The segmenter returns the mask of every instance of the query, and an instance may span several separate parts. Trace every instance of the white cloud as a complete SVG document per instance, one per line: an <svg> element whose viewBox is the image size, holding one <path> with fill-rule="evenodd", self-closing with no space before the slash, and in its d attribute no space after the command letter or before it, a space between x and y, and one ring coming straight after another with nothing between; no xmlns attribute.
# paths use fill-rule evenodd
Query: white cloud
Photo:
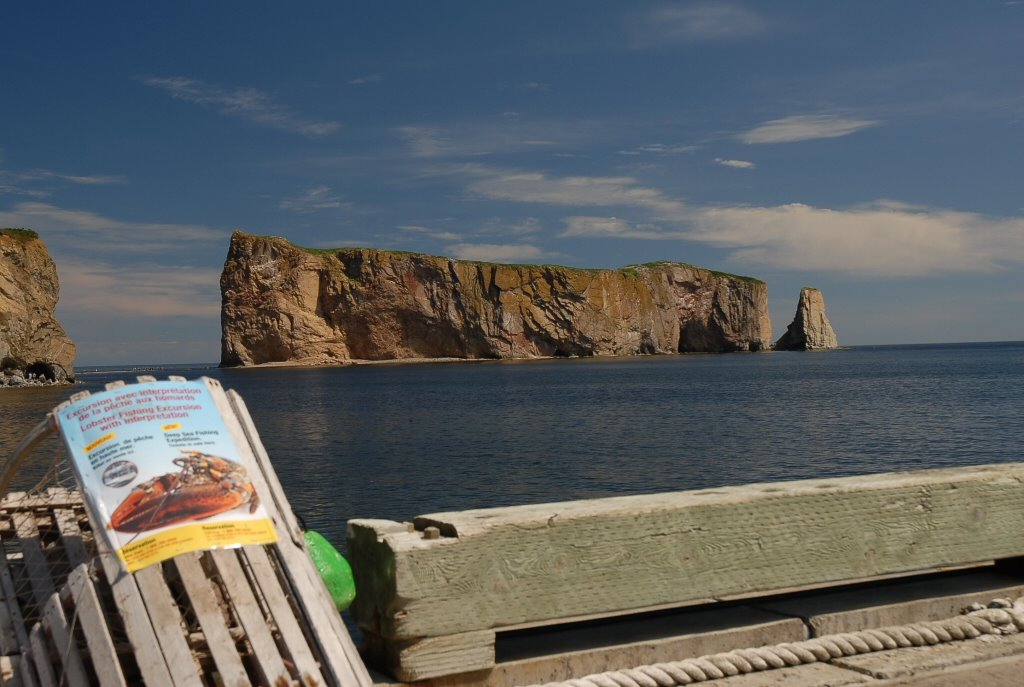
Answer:
<svg viewBox="0 0 1024 687"><path fill-rule="evenodd" d="M164 90L174 98L215 109L222 114L241 118L261 125L311 137L325 136L340 128L340 123L333 121L317 121L305 119L297 115L288 108L275 102L269 94L255 88L222 86L184 77L149 77L142 80L146 85Z"/></svg>
<svg viewBox="0 0 1024 687"><path fill-rule="evenodd" d="M715 158L715 162L723 166L731 167L741 169L752 169L756 168L755 163L748 161L732 159Z"/></svg>
<svg viewBox="0 0 1024 687"><path fill-rule="evenodd" d="M118 175L79 175L65 174L45 169L36 169L18 172L0 169L0 193L40 198L48 197L53 193L52 183L50 188L38 188L39 183L62 181L78 185L99 185L122 184L127 183L126 177Z"/></svg>
<svg viewBox="0 0 1024 687"><path fill-rule="evenodd" d="M649 12L632 23L631 30L633 45L638 48L646 48L707 41L734 40L756 35L768 28L768 22L759 15L745 8L725 2L662 5Z"/></svg>
<svg viewBox="0 0 1024 687"><path fill-rule="evenodd" d="M426 158L459 157L471 157L521 151L552 150L553 154L598 139L606 139L609 134L607 125L595 121L581 120L528 120L513 112L505 112L500 115L479 120L458 121L443 125L431 124L416 124L399 127L396 131L411 149L413 155Z"/></svg>
<svg viewBox="0 0 1024 687"><path fill-rule="evenodd" d="M332 195L329 186L315 186L296 196L281 200L279 204L280 208L303 214L309 214L320 210L342 208L346 205L339 196Z"/></svg>
<svg viewBox="0 0 1024 687"><path fill-rule="evenodd" d="M618 151L622 155L639 155L644 154L667 155L673 155L693 152L698 149L698 146L690 145L668 145L659 143L655 143Z"/></svg>
<svg viewBox="0 0 1024 687"><path fill-rule="evenodd" d="M472 194L489 199L575 206L627 206L643 208L649 211L667 216L678 216L684 212L684 204L680 201L666 196L656 189L640 186L636 179L629 177L551 177L542 173L491 172L489 176L470 183L468 189Z"/></svg>
<svg viewBox="0 0 1024 687"><path fill-rule="evenodd" d="M738 262L789 270L838 272L856 276L914 277L937 274L999 271L1012 263L1024 263L1024 218L996 218L944 209L917 208L894 202L880 202L847 210L834 210L795 204L772 207L728 207L703 209L695 214L691 231L686 232L686 238L734 250L729 257Z"/></svg>
<svg viewBox="0 0 1024 687"><path fill-rule="evenodd" d="M445 241L456 241L460 240L464 237L458 233L447 231L441 231L419 225L401 225L396 227L404 232L421 234L433 239Z"/></svg>
<svg viewBox="0 0 1024 687"><path fill-rule="evenodd" d="M383 80L381 74L370 74L352 79L348 82L351 85L363 85L369 83L379 82Z"/></svg>
<svg viewBox="0 0 1024 687"><path fill-rule="evenodd" d="M583 237L606 238L623 238L645 240L661 240L686 238L680 231L663 231L650 224L635 225L627 221L614 217L586 216L570 216L562 219L567 229L559 234L559 238Z"/></svg>
<svg viewBox="0 0 1024 687"><path fill-rule="evenodd" d="M447 252L458 259L475 261L498 262L510 262L531 261L543 258L545 254L540 248L527 244L481 244L459 243L447 247Z"/></svg>
<svg viewBox="0 0 1024 687"><path fill-rule="evenodd" d="M63 244L76 251L135 253L163 251L172 248L181 248L191 242L227 242L228 232L200 225L140 222L128 222L107 217L90 211L67 209L41 202L26 202L15 205L12 210L0 211L0 226L18 226L32 228L42 235L47 245Z"/></svg>
<svg viewBox="0 0 1024 687"><path fill-rule="evenodd" d="M842 137L879 124L877 120L856 119L822 114L820 115L799 115L768 121L738 136L739 140L749 144L762 144L794 142L818 139Z"/></svg>
<svg viewBox="0 0 1024 687"><path fill-rule="evenodd" d="M63 310L73 312L78 319L87 318L91 314L104 318L112 314L135 317L214 317L220 313L219 269L198 268L182 265L150 264L126 266L64 258L57 263L61 288L60 305Z"/></svg>

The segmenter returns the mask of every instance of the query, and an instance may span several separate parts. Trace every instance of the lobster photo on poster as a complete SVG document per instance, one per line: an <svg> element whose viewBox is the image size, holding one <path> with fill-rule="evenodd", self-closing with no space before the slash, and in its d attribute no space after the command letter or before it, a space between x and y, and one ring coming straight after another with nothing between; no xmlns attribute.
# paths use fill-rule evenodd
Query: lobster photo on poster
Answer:
<svg viewBox="0 0 1024 687"><path fill-rule="evenodd" d="M85 494L100 520L111 549L116 552L130 572L188 551L276 542L276 533L250 478L255 468L239 452L204 382L169 381L126 386L79 399L57 413L57 420Z"/></svg>

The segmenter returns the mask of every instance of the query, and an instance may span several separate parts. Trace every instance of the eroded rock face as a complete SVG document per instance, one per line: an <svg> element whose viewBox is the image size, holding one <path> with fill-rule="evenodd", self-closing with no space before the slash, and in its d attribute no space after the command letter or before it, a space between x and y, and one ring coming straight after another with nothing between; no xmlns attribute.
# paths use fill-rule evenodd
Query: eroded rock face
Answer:
<svg viewBox="0 0 1024 687"><path fill-rule="evenodd" d="M45 245L34 232L22 229L0 229L0 386L11 386L40 382L73 382L73 365L77 349L56 319L54 314L59 292L57 269Z"/></svg>
<svg viewBox="0 0 1024 687"><path fill-rule="evenodd" d="M356 248L326 251L302 249L281 238L234 233L222 276L222 366L285 362L323 365L347 361L422 358L523 358L711 351L715 352L768 350L771 340L765 283L672 262L618 270L593 270L468 262L424 255Z"/></svg>
<svg viewBox="0 0 1024 687"><path fill-rule="evenodd" d="M805 286L801 291L795 318L788 327L787 331L775 344L775 350L810 350L833 349L840 347L836 335L830 322L826 315L823 294L817 289Z"/></svg>

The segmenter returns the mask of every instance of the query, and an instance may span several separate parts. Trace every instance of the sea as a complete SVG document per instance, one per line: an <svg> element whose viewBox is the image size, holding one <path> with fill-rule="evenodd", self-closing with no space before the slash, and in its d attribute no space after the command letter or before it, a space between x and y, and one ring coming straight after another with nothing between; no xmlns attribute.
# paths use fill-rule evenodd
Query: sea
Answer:
<svg viewBox="0 0 1024 687"><path fill-rule="evenodd" d="M77 368L77 386L0 390L0 457L9 456L23 437L53 407L76 391L101 391L106 383L139 375L213 377L243 397L293 507L307 524L344 549L345 523L352 518L410 519L417 515L455 510L693 489L727 485L971 465L1024 460L1024 342L931 345L864 346L817 352L780 352L542 360L360 365L342 367L221 369L214 365Z"/></svg>

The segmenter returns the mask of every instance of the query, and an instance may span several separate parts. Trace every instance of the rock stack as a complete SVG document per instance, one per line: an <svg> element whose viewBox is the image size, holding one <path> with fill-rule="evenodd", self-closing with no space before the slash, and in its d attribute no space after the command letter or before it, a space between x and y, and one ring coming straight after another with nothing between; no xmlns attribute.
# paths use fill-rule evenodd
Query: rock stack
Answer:
<svg viewBox="0 0 1024 687"><path fill-rule="evenodd" d="M45 245L34 231L23 229L0 229L0 386L15 386L73 382L73 364L77 349L56 319L54 314L59 292L57 269Z"/></svg>
<svg viewBox="0 0 1024 687"><path fill-rule="evenodd" d="M234 233L222 276L222 366L270 363L335 364L351 360L384 360L426 358L516 358L769 350L772 341L765 283L760 280L717 272L680 263L656 263L613 270L579 269L548 265L512 265L465 261L410 253L359 248L316 250L300 248L281 238Z"/></svg>
<svg viewBox="0 0 1024 687"><path fill-rule="evenodd" d="M794 320L788 327L787 331L775 344L774 348L781 351L834 349L839 347L836 335L826 314L823 295L818 289L811 287L804 287L801 291L798 305Z"/></svg>

